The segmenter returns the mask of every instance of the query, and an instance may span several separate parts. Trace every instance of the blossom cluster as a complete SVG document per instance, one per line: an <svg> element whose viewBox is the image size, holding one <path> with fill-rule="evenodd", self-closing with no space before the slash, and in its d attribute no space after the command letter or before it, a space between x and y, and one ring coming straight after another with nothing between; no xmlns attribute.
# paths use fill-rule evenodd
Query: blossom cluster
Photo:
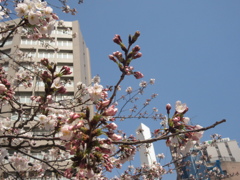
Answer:
<svg viewBox="0 0 240 180"><path fill-rule="evenodd" d="M14 93L15 94L14 90L11 86L11 84L9 80L7 78L7 74L3 68L4 67L0 67L0 103L3 104L8 103L6 102L13 98Z"/></svg>
<svg viewBox="0 0 240 180"><path fill-rule="evenodd" d="M180 152L184 155L186 155L193 146L194 144L199 142L203 135L203 131L194 131L194 130L198 130L203 128L202 126L198 125L189 125L190 118L184 116L188 109L187 105L185 103L181 103L181 101L176 101L175 108L175 112L171 119L170 116L169 118L171 107L170 103L166 105L166 108L168 116L168 124L169 128L168 129L170 133L181 133L187 131L193 131L195 132L189 132L177 135L169 138L165 143L169 146L176 146L180 147Z"/></svg>
<svg viewBox="0 0 240 180"><path fill-rule="evenodd" d="M36 0L25 0L21 3L18 3L16 8L15 9L17 16L24 19L26 24L25 27L28 29L27 36L30 39L36 40L41 38L48 37L54 29L55 22L59 19L57 15L54 13L52 8L48 6L46 1Z"/></svg>

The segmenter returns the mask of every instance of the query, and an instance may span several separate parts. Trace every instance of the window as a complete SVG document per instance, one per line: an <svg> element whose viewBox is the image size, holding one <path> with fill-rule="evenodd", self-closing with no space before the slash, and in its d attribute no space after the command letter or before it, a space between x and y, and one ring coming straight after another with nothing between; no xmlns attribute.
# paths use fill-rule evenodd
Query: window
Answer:
<svg viewBox="0 0 240 180"><path fill-rule="evenodd" d="M52 32L55 34L65 34L72 35L72 31L71 28L64 28L58 27L57 29Z"/></svg>
<svg viewBox="0 0 240 180"><path fill-rule="evenodd" d="M72 47L72 43L71 39L58 39L57 41L57 45L60 46L68 47Z"/></svg>
<svg viewBox="0 0 240 180"><path fill-rule="evenodd" d="M5 54L2 53L0 53L0 59L4 59L9 57L6 55L7 54L11 55L10 54L10 49L7 50L4 50L4 52Z"/></svg>
<svg viewBox="0 0 240 180"><path fill-rule="evenodd" d="M3 69L3 70L8 71L9 68L7 63L3 64L0 64L0 67L4 68Z"/></svg>
<svg viewBox="0 0 240 180"><path fill-rule="evenodd" d="M36 40L27 39L23 38L22 40L21 38L21 44L26 45L38 45L38 41Z"/></svg>
<svg viewBox="0 0 240 180"><path fill-rule="evenodd" d="M59 95L55 97L56 99L56 101L67 100L71 100L75 97L72 95L67 95L63 96Z"/></svg>
<svg viewBox="0 0 240 180"><path fill-rule="evenodd" d="M73 55L71 51L61 51L57 53L57 58L68 59L72 59L73 57Z"/></svg>
<svg viewBox="0 0 240 180"><path fill-rule="evenodd" d="M55 42L53 40L49 39L40 39L39 41L39 45L44 46L42 47L55 46Z"/></svg>
<svg viewBox="0 0 240 180"><path fill-rule="evenodd" d="M45 85L43 81L39 80L37 80L36 84L37 88L39 86L44 87Z"/></svg>
<svg viewBox="0 0 240 180"><path fill-rule="evenodd" d="M12 38L8 38L5 43L4 46L6 46L12 44ZM0 41L0 46L2 43L2 41Z"/></svg>
<svg viewBox="0 0 240 180"><path fill-rule="evenodd" d="M23 49L19 50L22 51L24 55L24 57L30 58L31 57L36 57L36 51L34 49L30 50Z"/></svg>
<svg viewBox="0 0 240 180"><path fill-rule="evenodd" d="M11 120L15 121L19 119L19 115L15 113L14 112L11 116ZM22 120L28 120L29 119L29 115L23 114L25 115L21 115L20 118Z"/></svg>
<svg viewBox="0 0 240 180"><path fill-rule="evenodd" d="M23 92L19 93L21 94L16 95L16 96L18 99L20 103L31 103L32 102L30 98L32 94L31 93Z"/></svg>
<svg viewBox="0 0 240 180"><path fill-rule="evenodd" d="M55 56L54 51L39 51L38 54L38 58L54 58Z"/></svg>

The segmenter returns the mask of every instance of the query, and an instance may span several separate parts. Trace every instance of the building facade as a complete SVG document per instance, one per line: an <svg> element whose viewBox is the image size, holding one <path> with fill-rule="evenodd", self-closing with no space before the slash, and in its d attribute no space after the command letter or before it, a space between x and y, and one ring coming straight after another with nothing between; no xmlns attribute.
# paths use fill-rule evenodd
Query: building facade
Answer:
<svg viewBox="0 0 240 180"><path fill-rule="evenodd" d="M9 37L4 46L0 49L9 55L13 55L16 61L18 61L23 66L31 69L32 64L39 62L44 58L48 58L50 62L57 63L57 69L61 70L60 69L63 65L67 65L71 68L72 74L66 76L62 78L67 82L65 86L67 88L67 92L69 92L65 95L71 97L77 90L76 84L80 81L88 85L89 85L91 81L91 77L90 58L89 51L84 41L83 37L81 33L80 28L78 21L71 22L64 22L64 24L60 26L56 26L51 35L51 39L42 39L38 41L29 39L19 33L13 35ZM31 100L28 97L44 91L44 84L36 78L34 81L36 85L35 89L31 88L25 88L20 86L17 91L17 95L19 95L20 102L27 103ZM9 77L13 77L17 71L13 70L15 65L7 55L0 53L0 63L8 73ZM11 24L15 24L18 20L3 23L10 26L11 28ZM59 97L60 99L64 97Z"/></svg>
<svg viewBox="0 0 240 180"><path fill-rule="evenodd" d="M14 77L19 69L24 68L31 69L37 65L39 65L40 60L44 58L50 59L49 61L57 64L56 70L60 70L62 66L66 66L70 67L72 74L64 76L61 78L64 82L67 93L56 97L56 101L68 99L72 99L77 90L76 83L81 82L87 85L91 84L91 72L89 51L83 38L78 21L74 21L72 22L64 22L62 25L56 24L55 28L52 33L50 38L35 40L27 39L24 33L16 33L10 36L5 43L0 49L3 53L0 52L0 65L5 69L8 74L8 79L13 80ZM33 85L29 88L25 88L23 85L19 85L15 92L16 92L15 97L17 97L20 103L30 104L31 102L30 97L40 95L44 93L44 83L36 77L33 80ZM1 116L10 117L13 121L18 116L11 112L9 106L5 106L1 110L8 113L1 114ZM19 22L19 18L15 20L6 22L2 25L9 26L9 29ZM35 157L42 158L42 154L38 152L31 152ZM34 131L34 135L40 135L44 132L38 129L40 131ZM8 176L0 171L0 179ZM33 177L30 179L38 179ZM0 45L3 43L0 40ZM18 31L22 31L20 28ZM36 67L40 68L42 67L38 66Z"/></svg>
<svg viewBox="0 0 240 180"><path fill-rule="evenodd" d="M155 161L156 163L156 156L154 148L153 143L148 143L150 144L144 144L139 148L141 164L143 165L144 164L151 166ZM137 138L140 140L144 140L151 139L151 132L149 128L145 124L141 123L137 130Z"/></svg>
<svg viewBox="0 0 240 180"><path fill-rule="evenodd" d="M213 141L206 141L206 143L210 143L213 145L208 146L207 150L206 148L207 154L211 156L210 162L215 162L215 160L218 160L232 162L240 162L240 149L238 145L237 141L233 140L231 140L228 138L223 138L219 140L218 140L214 143L211 142Z"/></svg>
<svg viewBox="0 0 240 180"><path fill-rule="evenodd" d="M210 147L209 145L205 151L205 152L209 158L209 164L213 164L217 161L219 161L221 165L221 168L224 174L228 176L225 177L225 179L230 180L239 180L240 178L239 174L240 172L240 149L236 140L231 140L228 138L222 138L222 139L215 141L217 142L212 143L212 141L207 141L205 142L211 144Z"/></svg>

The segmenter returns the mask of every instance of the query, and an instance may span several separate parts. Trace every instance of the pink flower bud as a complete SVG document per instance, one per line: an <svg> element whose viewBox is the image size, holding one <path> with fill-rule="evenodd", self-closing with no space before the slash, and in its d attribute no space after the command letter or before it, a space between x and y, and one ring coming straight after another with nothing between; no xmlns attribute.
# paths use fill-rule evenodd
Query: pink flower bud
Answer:
<svg viewBox="0 0 240 180"><path fill-rule="evenodd" d="M140 52L138 52L134 57L133 55L133 59L136 59L142 57L142 53Z"/></svg>
<svg viewBox="0 0 240 180"><path fill-rule="evenodd" d="M5 85L4 84L0 84L0 94L3 94L6 90L7 92L7 89Z"/></svg>
<svg viewBox="0 0 240 180"><path fill-rule="evenodd" d="M168 103L166 106L167 114L169 114L171 109L171 105Z"/></svg>
<svg viewBox="0 0 240 180"><path fill-rule="evenodd" d="M45 66L47 66L49 63L48 59L44 58L45 59L41 59L41 64Z"/></svg>
<svg viewBox="0 0 240 180"><path fill-rule="evenodd" d="M63 66L60 71L63 75L70 75L72 73L70 68L67 66Z"/></svg>
<svg viewBox="0 0 240 180"><path fill-rule="evenodd" d="M144 75L140 72L134 72L134 75L136 79L139 79L144 77Z"/></svg>
<svg viewBox="0 0 240 180"><path fill-rule="evenodd" d="M70 117L73 121L74 120L80 117L80 115L76 113L72 112L70 113Z"/></svg>
<svg viewBox="0 0 240 180"><path fill-rule="evenodd" d="M108 137L114 141L118 141L122 139L122 136L120 135L114 134L112 134Z"/></svg>
<svg viewBox="0 0 240 180"><path fill-rule="evenodd" d="M180 121L180 117L175 117L171 120L176 123Z"/></svg>
<svg viewBox="0 0 240 180"><path fill-rule="evenodd" d="M106 127L112 130L118 129L116 128L118 127L115 123L111 123L106 126Z"/></svg>
<svg viewBox="0 0 240 180"><path fill-rule="evenodd" d="M136 45L132 50L133 52L137 52L140 51L140 46Z"/></svg>
<svg viewBox="0 0 240 180"><path fill-rule="evenodd" d="M66 88L63 86L61 86L58 90L57 92L61 94L63 94L67 92Z"/></svg>
<svg viewBox="0 0 240 180"><path fill-rule="evenodd" d="M105 107L109 105L110 100L106 100L101 102L101 107Z"/></svg>
<svg viewBox="0 0 240 180"><path fill-rule="evenodd" d="M133 37L132 38L131 44L132 42L132 44L137 40L140 35L140 31L136 31Z"/></svg>
<svg viewBox="0 0 240 180"><path fill-rule="evenodd" d="M77 125L77 128L79 128L83 126L84 125L84 121L82 120L80 120Z"/></svg>
<svg viewBox="0 0 240 180"><path fill-rule="evenodd" d="M114 107L116 106L112 105L104 112L104 115L109 116L113 116L117 113L118 109Z"/></svg>
<svg viewBox="0 0 240 180"><path fill-rule="evenodd" d="M109 59L115 62L116 62L116 60L113 55L109 55Z"/></svg>
<svg viewBox="0 0 240 180"><path fill-rule="evenodd" d="M113 42L114 42L119 45L120 45L122 41L120 35L115 35L114 39L113 37Z"/></svg>
<svg viewBox="0 0 240 180"><path fill-rule="evenodd" d="M59 20L59 17L54 13L52 13L52 18L56 20Z"/></svg>

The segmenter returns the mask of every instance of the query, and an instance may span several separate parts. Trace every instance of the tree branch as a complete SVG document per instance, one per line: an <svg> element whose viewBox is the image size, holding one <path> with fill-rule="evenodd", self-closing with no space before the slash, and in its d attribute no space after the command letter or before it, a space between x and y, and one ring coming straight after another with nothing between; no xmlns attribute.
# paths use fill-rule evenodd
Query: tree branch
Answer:
<svg viewBox="0 0 240 180"><path fill-rule="evenodd" d="M180 134L184 134L192 132L196 132L205 131L209 129L213 128L218 125L227 121L224 119L223 120L215 122L213 125L203 128L195 130L186 131L182 132L178 132L168 135L163 135L159 137L145 140L131 141L113 141L112 144L117 144L130 145L134 145L146 143L152 143L160 140L169 139L167 138L172 137Z"/></svg>

